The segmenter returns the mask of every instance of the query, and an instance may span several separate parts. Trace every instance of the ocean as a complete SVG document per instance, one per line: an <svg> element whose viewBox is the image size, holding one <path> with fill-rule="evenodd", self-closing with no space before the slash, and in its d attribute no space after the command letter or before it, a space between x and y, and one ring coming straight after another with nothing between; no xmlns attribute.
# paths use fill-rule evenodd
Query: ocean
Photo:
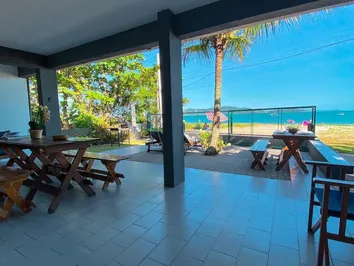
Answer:
<svg viewBox="0 0 354 266"><path fill-rule="evenodd" d="M301 123L306 120L307 121L312 120L312 112L295 112L283 111L282 113L268 111L267 113L258 112L253 113L247 112L237 112L233 113L232 118L233 123L250 123L252 122L258 124L286 124L289 119L293 120L297 123ZM354 110L348 111L332 110L334 111L316 111L316 125L323 124L349 125L354 124ZM184 119L186 123L197 123L198 121L201 123L210 122L204 113L199 113L197 114L184 114ZM227 116L228 116L228 112L222 112ZM227 121L222 123L228 123Z"/></svg>

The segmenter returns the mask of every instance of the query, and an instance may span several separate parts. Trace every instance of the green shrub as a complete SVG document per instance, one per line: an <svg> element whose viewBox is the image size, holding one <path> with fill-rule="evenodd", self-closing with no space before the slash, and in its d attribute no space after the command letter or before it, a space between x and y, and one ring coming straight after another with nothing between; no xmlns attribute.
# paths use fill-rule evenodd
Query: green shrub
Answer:
<svg viewBox="0 0 354 266"><path fill-rule="evenodd" d="M194 128L196 130L198 130L202 129L202 125L199 119Z"/></svg>
<svg viewBox="0 0 354 266"><path fill-rule="evenodd" d="M203 148L207 149L209 147L211 139L211 131L205 131L201 130L199 133L200 139L201 144ZM225 146L225 144L222 139L218 139L217 146L218 147L216 147L218 151L222 150Z"/></svg>
<svg viewBox="0 0 354 266"><path fill-rule="evenodd" d="M222 139L218 139L217 145L217 149L220 151L221 150L225 147L225 144L223 140Z"/></svg>
<svg viewBox="0 0 354 266"><path fill-rule="evenodd" d="M113 138L117 138L117 137L110 134L109 127L109 122L106 121L105 118L101 117L97 117L92 114L84 113L77 116L74 120L74 126L77 128L90 128L91 130L90 137L100 138L100 143L110 143L111 141L111 137Z"/></svg>
<svg viewBox="0 0 354 266"><path fill-rule="evenodd" d="M200 139L201 144L204 149L205 147L205 149L209 147L210 142L211 138L211 132L209 131L205 131L201 130L199 133Z"/></svg>
<svg viewBox="0 0 354 266"><path fill-rule="evenodd" d="M79 115L74 119L74 126L77 128L89 128L93 129L100 128L108 128L109 126L108 122L102 117L96 117L95 115L91 114L84 113Z"/></svg>
<svg viewBox="0 0 354 266"><path fill-rule="evenodd" d="M146 129L141 129L140 134L141 137L148 137L149 133L150 132Z"/></svg>
<svg viewBox="0 0 354 266"><path fill-rule="evenodd" d="M137 123L146 123L147 121L147 117L144 115L138 115L137 118Z"/></svg>

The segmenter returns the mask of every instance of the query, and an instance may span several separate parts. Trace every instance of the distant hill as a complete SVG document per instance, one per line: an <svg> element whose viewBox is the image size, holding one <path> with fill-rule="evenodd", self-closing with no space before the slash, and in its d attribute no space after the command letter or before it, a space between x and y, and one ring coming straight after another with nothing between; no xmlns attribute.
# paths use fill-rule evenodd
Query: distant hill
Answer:
<svg viewBox="0 0 354 266"><path fill-rule="evenodd" d="M213 111L213 108L200 108L202 109L194 108L188 108L183 111L185 112L204 112ZM222 108L221 106L221 111L237 110L241 110L250 109L250 108L243 107L239 108L241 107L227 106L223 106Z"/></svg>

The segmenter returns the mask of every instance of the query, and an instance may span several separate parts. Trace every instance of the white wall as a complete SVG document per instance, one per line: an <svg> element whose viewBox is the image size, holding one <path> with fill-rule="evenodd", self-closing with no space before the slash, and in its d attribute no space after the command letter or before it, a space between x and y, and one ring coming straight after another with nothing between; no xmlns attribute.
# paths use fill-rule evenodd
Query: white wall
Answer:
<svg viewBox="0 0 354 266"><path fill-rule="evenodd" d="M27 87L26 79L17 77L18 73L16 67L0 65L0 131L6 130L10 130L14 132L19 132L28 135L28 122L30 117L29 110Z"/></svg>

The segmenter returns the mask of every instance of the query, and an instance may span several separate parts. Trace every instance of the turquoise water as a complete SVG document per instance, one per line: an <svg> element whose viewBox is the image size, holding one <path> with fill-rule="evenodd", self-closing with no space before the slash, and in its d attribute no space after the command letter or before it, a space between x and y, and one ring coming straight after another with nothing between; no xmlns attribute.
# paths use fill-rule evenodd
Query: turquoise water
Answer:
<svg viewBox="0 0 354 266"><path fill-rule="evenodd" d="M293 120L297 123L301 123L305 120L310 121L312 118L312 112L289 112L283 111L282 113L278 113L278 111L273 112L261 113L260 112L256 113L244 112L233 113L232 118L233 123L251 123L251 122L259 124L285 124L289 119ZM350 111L317 111L316 116L316 124L339 124L343 125L354 124L354 110ZM205 114L201 113L196 115L194 114L184 114L184 120L188 123L196 123L199 121L202 123L209 122ZM224 112L225 115L228 116L228 112ZM223 123L228 123L227 121Z"/></svg>

